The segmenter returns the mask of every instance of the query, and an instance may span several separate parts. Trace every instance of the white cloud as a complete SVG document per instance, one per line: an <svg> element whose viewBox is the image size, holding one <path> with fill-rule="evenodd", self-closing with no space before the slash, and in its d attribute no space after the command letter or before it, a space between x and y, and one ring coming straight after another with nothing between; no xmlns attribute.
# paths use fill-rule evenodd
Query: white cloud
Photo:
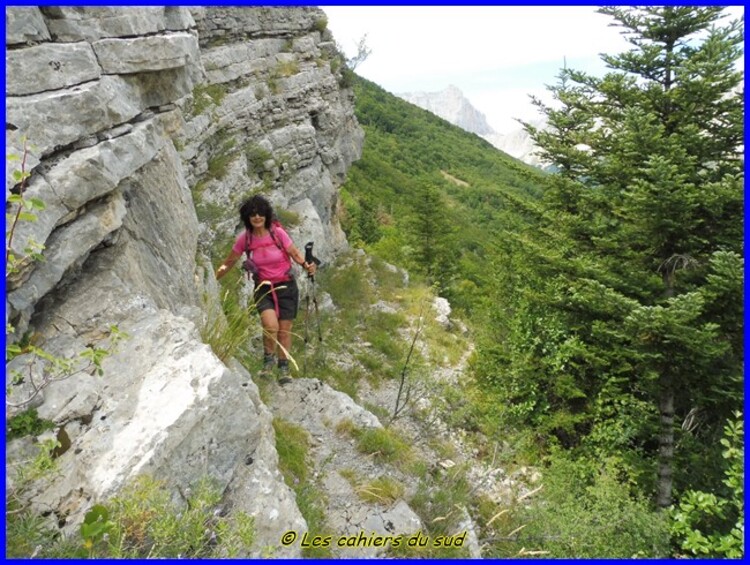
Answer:
<svg viewBox="0 0 750 565"><path fill-rule="evenodd" d="M335 39L349 56L353 55L359 40L366 35L366 44L373 52L357 69L358 73L394 93L408 91L438 91L453 83L486 115L491 125L499 131L515 128L514 116L533 120L534 112L528 101L528 93L544 96L544 84L553 83L564 58L570 60L623 49L626 44L619 34L607 26L609 19L586 6L520 6L467 6L338 6L324 8ZM545 70L542 76L518 78L518 70L537 65ZM512 70L522 86L508 85L508 75Z"/></svg>
<svg viewBox="0 0 750 565"><path fill-rule="evenodd" d="M592 44L602 52L623 47L624 42L617 32L607 27L608 18L585 6L549 6L545 7L479 6L466 7L448 6L353 6L349 7L323 7L329 17L329 26L342 47L350 53L358 39L366 34L372 54L360 69L372 74L394 77L407 76L426 76L449 69L461 69L465 71L510 67L562 58L563 55L574 57L592 54Z"/></svg>
<svg viewBox="0 0 750 565"><path fill-rule="evenodd" d="M366 35L371 54L357 69L357 73L394 93L410 91L439 91L452 84L460 88L473 104L488 117L491 126L501 132L516 128L512 118L534 119L538 114L529 102L528 95L546 96L545 84L553 84L565 59L572 68L592 72L604 68L599 59L599 53L619 53L631 47L621 34L621 29L612 25L613 18L597 13L593 6L324 6L333 36L349 57L353 55L358 41ZM738 17L744 13L743 7L730 8L731 15Z"/></svg>

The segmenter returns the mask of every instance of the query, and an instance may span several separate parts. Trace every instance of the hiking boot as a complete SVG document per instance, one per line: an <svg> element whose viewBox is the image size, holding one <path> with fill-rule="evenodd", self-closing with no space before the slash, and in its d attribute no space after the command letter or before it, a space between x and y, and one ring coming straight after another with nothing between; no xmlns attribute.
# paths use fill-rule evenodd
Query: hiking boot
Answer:
<svg viewBox="0 0 750 565"><path fill-rule="evenodd" d="M278 364L278 374L279 372L278 383L279 385L283 385L291 383L292 379L290 375L290 371L288 361L284 360L280 360Z"/></svg>
<svg viewBox="0 0 750 565"><path fill-rule="evenodd" d="M275 355L271 354L264 354L263 364L263 368L259 372L259 376L268 376L272 375L274 369L276 364L276 360Z"/></svg>

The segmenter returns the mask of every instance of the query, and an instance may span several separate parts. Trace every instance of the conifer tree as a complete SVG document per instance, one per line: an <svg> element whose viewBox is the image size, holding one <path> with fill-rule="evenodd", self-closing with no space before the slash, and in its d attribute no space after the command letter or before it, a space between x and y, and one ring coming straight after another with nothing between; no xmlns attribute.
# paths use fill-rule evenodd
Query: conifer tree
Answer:
<svg viewBox="0 0 750 565"><path fill-rule="evenodd" d="M623 54L602 56L610 70L601 78L565 68L552 92L557 103L554 108L535 101L547 118L549 131L524 125L559 173L552 175L544 198L550 246L543 252L544 290L535 292L536 304L524 310L545 333L544 347L523 346L523 334L516 333L517 362L535 365L528 373L545 398L534 403L552 417L553 409L570 416L566 433L604 453L625 449L651 451L657 463L656 502L662 509L672 504L675 432L689 427L699 413L705 429L720 429L733 410L742 407L742 333L743 111L742 74L735 65L743 50L742 22L721 25L722 7L606 7L599 11L614 18L633 47Z"/></svg>
<svg viewBox="0 0 750 565"><path fill-rule="evenodd" d="M423 270L429 281L438 285L438 291L442 292L447 288L455 274L455 265L458 252L449 245L449 238L454 230L446 213L448 209L444 199L434 185L427 183L423 183L415 190L414 207L414 218L412 224L412 229L415 240L415 246L417 263Z"/></svg>

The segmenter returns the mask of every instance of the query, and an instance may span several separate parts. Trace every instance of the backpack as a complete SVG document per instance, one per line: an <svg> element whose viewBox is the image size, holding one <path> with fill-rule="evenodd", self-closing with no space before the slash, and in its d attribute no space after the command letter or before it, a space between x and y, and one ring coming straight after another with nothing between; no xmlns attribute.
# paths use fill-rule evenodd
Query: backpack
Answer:
<svg viewBox="0 0 750 565"><path fill-rule="evenodd" d="M250 247L252 237L252 233L247 229L245 232L245 250L246 258L243 264L243 269L248 273L248 277L252 275L256 287L259 284L258 269L252 258ZM272 218L271 225L269 232L272 239L277 248L286 254L282 244L276 232L276 228L283 228L281 223L277 218ZM292 271L291 260L290 263L290 267L287 275L292 278Z"/></svg>

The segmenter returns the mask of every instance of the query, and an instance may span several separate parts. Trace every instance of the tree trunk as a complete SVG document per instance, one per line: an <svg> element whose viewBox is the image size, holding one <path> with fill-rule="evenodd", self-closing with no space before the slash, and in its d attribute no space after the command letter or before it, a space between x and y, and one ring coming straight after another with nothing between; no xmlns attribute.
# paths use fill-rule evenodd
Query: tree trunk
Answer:
<svg viewBox="0 0 750 565"><path fill-rule="evenodd" d="M669 372L670 368L666 366L663 370L659 380L658 405L660 417L659 436L659 453L657 475L657 506L661 509L667 509L672 503L673 467L674 443L674 398L673 379ZM675 264L669 265L665 264L665 270L663 271L664 293L664 298L670 298L674 296Z"/></svg>
<svg viewBox="0 0 750 565"><path fill-rule="evenodd" d="M657 506L662 510L672 505L672 497L674 441L674 394L671 377L663 376L660 380L659 403L660 420L658 474L657 491Z"/></svg>

